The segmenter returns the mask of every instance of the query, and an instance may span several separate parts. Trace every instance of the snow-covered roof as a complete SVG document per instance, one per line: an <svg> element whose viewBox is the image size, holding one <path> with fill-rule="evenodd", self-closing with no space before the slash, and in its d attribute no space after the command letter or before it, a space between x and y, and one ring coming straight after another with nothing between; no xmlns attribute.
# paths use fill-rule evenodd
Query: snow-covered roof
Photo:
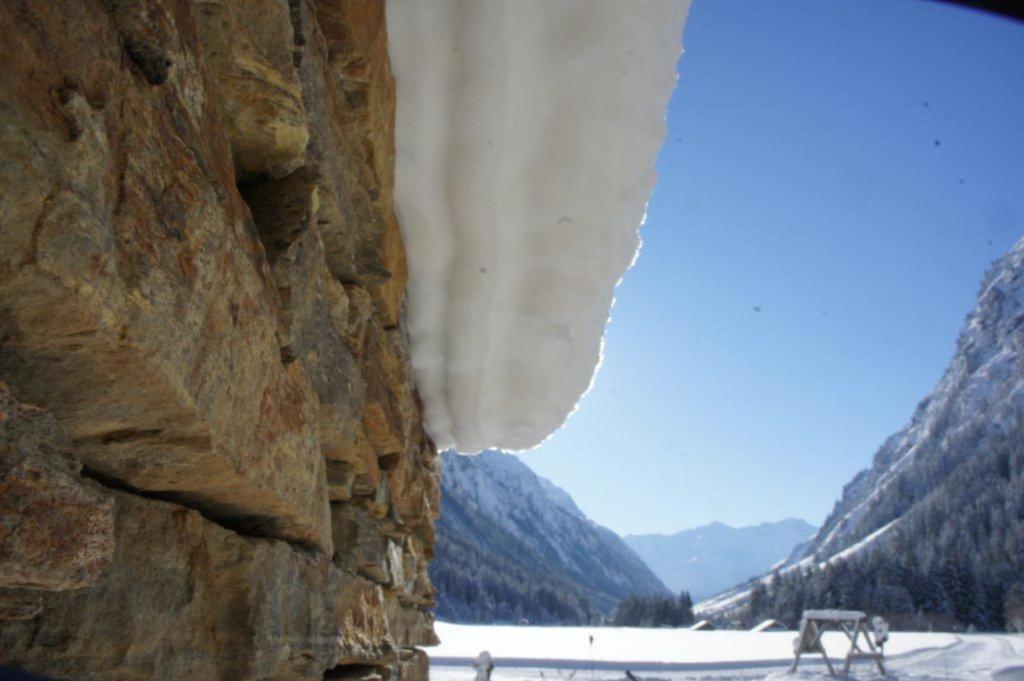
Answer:
<svg viewBox="0 0 1024 681"><path fill-rule="evenodd" d="M866 614L861 611L845 610L825 609L823 610L807 610L803 612L803 618L808 619L822 620L841 621L847 622L851 621L855 622L866 618Z"/></svg>
<svg viewBox="0 0 1024 681"><path fill-rule="evenodd" d="M775 619L768 618L749 630L755 632L760 632L778 630L784 630L787 628L782 623Z"/></svg>
<svg viewBox="0 0 1024 681"><path fill-rule="evenodd" d="M691 626L690 630L694 631L709 630L713 630L717 628L713 623L706 619L702 619Z"/></svg>
<svg viewBox="0 0 1024 681"><path fill-rule="evenodd" d="M439 446L470 452L492 447L516 450L535 447L562 424L588 387L600 361L602 338L618 280L634 259L640 243L638 233L655 180L654 165L665 134L665 110L675 82L683 24L690 0L559 0L389 0L387 10L390 51L397 89L395 202L409 260L408 313L413 363L428 430Z"/></svg>

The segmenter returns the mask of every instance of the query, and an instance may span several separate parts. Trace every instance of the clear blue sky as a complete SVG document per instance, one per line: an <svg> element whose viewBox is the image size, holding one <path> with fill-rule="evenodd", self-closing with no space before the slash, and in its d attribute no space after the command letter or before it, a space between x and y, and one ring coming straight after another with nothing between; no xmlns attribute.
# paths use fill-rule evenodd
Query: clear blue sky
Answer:
<svg viewBox="0 0 1024 681"><path fill-rule="evenodd" d="M670 105L668 138L659 163L660 178L651 201L641 257L620 286L606 341L604 364L593 389L561 432L522 460L564 488L593 519L621 533L670 532L715 520L742 525L796 515L818 524L830 510L844 483L868 463L882 440L903 425L942 373L985 268L1024 234L1024 26L964 9L914 0L695 0L687 25L678 87Z"/></svg>

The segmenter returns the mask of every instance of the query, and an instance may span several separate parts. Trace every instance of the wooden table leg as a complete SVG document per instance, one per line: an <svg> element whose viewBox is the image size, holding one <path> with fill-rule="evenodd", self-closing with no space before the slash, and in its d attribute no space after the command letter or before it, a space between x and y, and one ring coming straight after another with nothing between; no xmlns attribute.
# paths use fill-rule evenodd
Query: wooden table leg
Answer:
<svg viewBox="0 0 1024 681"><path fill-rule="evenodd" d="M883 653L876 647L865 628L864 636L869 648L872 653L879 655L874 659L880 673L884 676L886 674L882 660Z"/></svg>
<svg viewBox="0 0 1024 681"><path fill-rule="evenodd" d="M835 676L835 671L833 666L828 656L825 652L823 646L821 653L829 670L830 675Z"/></svg>
<svg viewBox="0 0 1024 681"><path fill-rule="evenodd" d="M835 677L835 670L828 656L822 640L823 635L825 632L825 628L819 627L816 623L813 625L815 628L815 637L812 644L818 651L822 655L831 675Z"/></svg>

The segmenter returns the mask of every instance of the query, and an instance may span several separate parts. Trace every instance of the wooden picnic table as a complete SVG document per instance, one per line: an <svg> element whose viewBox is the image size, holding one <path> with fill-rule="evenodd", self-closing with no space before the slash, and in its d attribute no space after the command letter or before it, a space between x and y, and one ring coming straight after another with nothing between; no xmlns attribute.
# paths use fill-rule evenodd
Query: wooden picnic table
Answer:
<svg viewBox="0 0 1024 681"><path fill-rule="evenodd" d="M835 671L822 643L822 637L825 632L832 630L844 632L850 641L850 649L847 653L843 671L844 675L848 674L852 663L861 660L870 660L875 662L881 674L886 673L882 663L883 653L880 647L876 647L869 631L866 613L860 611L842 610L809 610L804 612L800 623L799 634L794 641L794 650L795 658L789 673L795 672L802 654L822 654L831 675L835 675ZM867 649L862 649L859 642L862 636ZM879 640L880 644L884 642L884 634Z"/></svg>

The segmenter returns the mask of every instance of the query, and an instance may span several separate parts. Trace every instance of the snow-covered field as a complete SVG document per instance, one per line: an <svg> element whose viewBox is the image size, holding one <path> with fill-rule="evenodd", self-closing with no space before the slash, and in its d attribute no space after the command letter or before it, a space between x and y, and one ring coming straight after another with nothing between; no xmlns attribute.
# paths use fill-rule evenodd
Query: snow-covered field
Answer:
<svg viewBox="0 0 1024 681"><path fill-rule="evenodd" d="M457 625L439 622L436 627L442 644L430 650L432 681L470 680L474 674L468 662L483 650L488 650L495 659L494 681L509 681L523 679L627 679L626 669L640 680L669 680L822 679L829 675L817 656L804 657L797 676L787 675L795 632L694 631L684 630L589 627L545 627ZM934 679L1024 681L1024 636L983 634L967 635L895 632L886 647L888 678L921 681ZM826 647L834 661L844 657L849 641L840 633L825 635ZM854 679L878 679L877 670L863 661L850 672Z"/></svg>

